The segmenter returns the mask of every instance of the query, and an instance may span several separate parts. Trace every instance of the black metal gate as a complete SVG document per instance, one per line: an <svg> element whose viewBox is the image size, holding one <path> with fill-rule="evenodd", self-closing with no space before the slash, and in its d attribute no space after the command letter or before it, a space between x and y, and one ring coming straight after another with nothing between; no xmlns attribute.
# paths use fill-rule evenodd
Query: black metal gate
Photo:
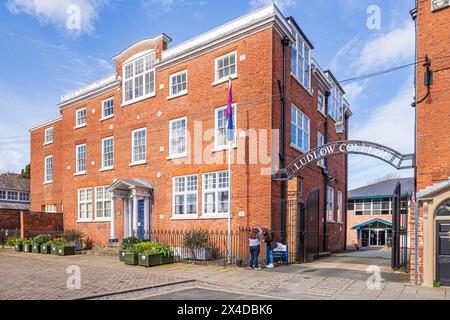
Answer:
<svg viewBox="0 0 450 320"><path fill-rule="evenodd" d="M437 249L436 260L436 269L437 279L442 285L449 286L450 284L450 221L437 221L437 241L436 245Z"/></svg>
<svg viewBox="0 0 450 320"><path fill-rule="evenodd" d="M393 201L392 232L392 243L391 264L393 270L401 270L407 272L409 271L409 256L408 233L408 210L402 210L402 203L401 184L398 182L394 192Z"/></svg>
<svg viewBox="0 0 450 320"><path fill-rule="evenodd" d="M299 255L298 260L304 263L313 261L319 258L320 250L320 241L319 204L320 190L315 190L310 193L307 198L306 203L299 212L299 228L300 232L299 241Z"/></svg>

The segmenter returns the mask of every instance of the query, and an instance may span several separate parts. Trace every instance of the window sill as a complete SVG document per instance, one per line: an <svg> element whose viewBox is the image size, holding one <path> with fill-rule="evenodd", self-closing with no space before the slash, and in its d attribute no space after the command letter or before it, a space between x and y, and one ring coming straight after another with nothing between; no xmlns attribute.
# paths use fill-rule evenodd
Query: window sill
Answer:
<svg viewBox="0 0 450 320"><path fill-rule="evenodd" d="M318 109L318 112L325 118L327 118L326 114L324 114L326 113Z"/></svg>
<svg viewBox="0 0 450 320"><path fill-rule="evenodd" d="M220 213L222 214L204 214L199 218L202 220L206 220L223 219L228 219L228 213L226 214Z"/></svg>
<svg viewBox="0 0 450 320"><path fill-rule="evenodd" d="M212 86L216 86L227 82L231 79L232 80L238 79L238 75L236 74L230 76L229 77L217 80L212 83Z"/></svg>
<svg viewBox="0 0 450 320"><path fill-rule="evenodd" d="M53 184L53 180L49 181L47 181L42 184L46 185Z"/></svg>
<svg viewBox="0 0 450 320"><path fill-rule="evenodd" d="M85 124L84 125L76 126L75 125L74 130L78 130L79 129L84 128L88 125Z"/></svg>
<svg viewBox="0 0 450 320"><path fill-rule="evenodd" d="M82 172L74 173L74 176L81 176L86 175L86 171Z"/></svg>
<svg viewBox="0 0 450 320"><path fill-rule="evenodd" d="M78 223L91 223L94 221L91 219L79 219L75 222Z"/></svg>
<svg viewBox="0 0 450 320"><path fill-rule="evenodd" d="M198 220L199 218L199 216L197 215L191 214L193 215L174 216L173 215L170 219L171 221L175 221L192 220Z"/></svg>
<svg viewBox="0 0 450 320"><path fill-rule="evenodd" d="M228 145L224 146L217 147L210 151L213 153L221 152L226 151L230 150L229 149ZM235 142L234 144L233 142L232 149L237 149L237 146Z"/></svg>
<svg viewBox="0 0 450 320"><path fill-rule="evenodd" d="M300 152L305 154L309 152L309 151L304 150L297 146L291 143L290 146L294 149Z"/></svg>
<svg viewBox="0 0 450 320"><path fill-rule="evenodd" d="M145 161L143 161L131 163L128 165L131 167L143 165L146 165L147 163L146 159Z"/></svg>
<svg viewBox="0 0 450 320"><path fill-rule="evenodd" d="M114 170L114 167L109 167L100 169L99 168L99 172L105 172Z"/></svg>
<svg viewBox="0 0 450 320"><path fill-rule="evenodd" d="M178 155L175 155L167 157L166 160L174 160L178 159L187 158L187 154L182 154Z"/></svg>
<svg viewBox="0 0 450 320"><path fill-rule="evenodd" d="M110 119L114 118L114 114L106 117L101 118L99 121L102 122L107 120Z"/></svg>
<svg viewBox="0 0 450 320"><path fill-rule="evenodd" d="M95 223L100 223L111 222L111 218L97 218L93 220L90 220Z"/></svg>
<svg viewBox="0 0 450 320"><path fill-rule="evenodd" d="M47 142L43 144L43 146L47 146L53 144L53 141L49 142Z"/></svg>
<svg viewBox="0 0 450 320"><path fill-rule="evenodd" d="M187 91L183 91L183 92L173 95L169 95L167 98L167 100L171 100L176 98L188 95L188 92Z"/></svg>
<svg viewBox="0 0 450 320"><path fill-rule="evenodd" d="M327 223L333 224L337 223L333 220L327 220Z"/></svg>
<svg viewBox="0 0 450 320"><path fill-rule="evenodd" d="M132 100L122 103L121 107L125 107L133 104L144 100L150 98L152 98L156 96L156 93L154 93L149 95L141 97L137 99Z"/></svg>

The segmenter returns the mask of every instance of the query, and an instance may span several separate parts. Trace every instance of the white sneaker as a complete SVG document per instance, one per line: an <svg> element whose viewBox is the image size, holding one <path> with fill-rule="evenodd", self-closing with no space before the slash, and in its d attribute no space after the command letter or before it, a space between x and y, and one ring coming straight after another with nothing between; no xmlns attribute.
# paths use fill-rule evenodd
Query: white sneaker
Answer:
<svg viewBox="0 0 450 320"><path fill-rule="evenodd" d="M265 267L267 268L274 268L274 264L270 264Z"/></svg>

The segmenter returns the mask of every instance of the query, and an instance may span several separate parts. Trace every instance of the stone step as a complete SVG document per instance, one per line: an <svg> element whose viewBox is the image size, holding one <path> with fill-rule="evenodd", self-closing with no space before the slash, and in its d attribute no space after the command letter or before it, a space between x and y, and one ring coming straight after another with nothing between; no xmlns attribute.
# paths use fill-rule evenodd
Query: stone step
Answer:
<svg viewBox="0 0 450 320"><path fill-rule="evenodd" d="M118 256L120 248L120 245L118 244L113 244L115 245L99 246L95 246L90 252L91 255L102 256Z"/></svg>

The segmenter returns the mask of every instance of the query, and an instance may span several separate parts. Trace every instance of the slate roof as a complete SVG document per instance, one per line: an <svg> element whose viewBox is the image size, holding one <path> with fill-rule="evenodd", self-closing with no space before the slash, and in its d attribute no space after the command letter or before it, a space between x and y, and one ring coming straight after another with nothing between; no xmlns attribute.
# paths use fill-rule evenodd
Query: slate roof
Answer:
<svg viewBox="0 0 450 320"><path fill-rule="evenodd" d="M374 198L379 197L388 197L393 195L398 181L401 183L401 193L404 195L411 195L414 191L414 178L401 178L397 179L391 179L379 182L362 187L348 191L348 199Z"/></svg>
<svg viewBox="0 0 450 320"><path fill-rule="evenodd" d="M10 173L6 173L4 174L0 174L0 189L6 190L23 191L29 192L30 190L30 180L28 179L20 178L18 174Z"/></svg>

